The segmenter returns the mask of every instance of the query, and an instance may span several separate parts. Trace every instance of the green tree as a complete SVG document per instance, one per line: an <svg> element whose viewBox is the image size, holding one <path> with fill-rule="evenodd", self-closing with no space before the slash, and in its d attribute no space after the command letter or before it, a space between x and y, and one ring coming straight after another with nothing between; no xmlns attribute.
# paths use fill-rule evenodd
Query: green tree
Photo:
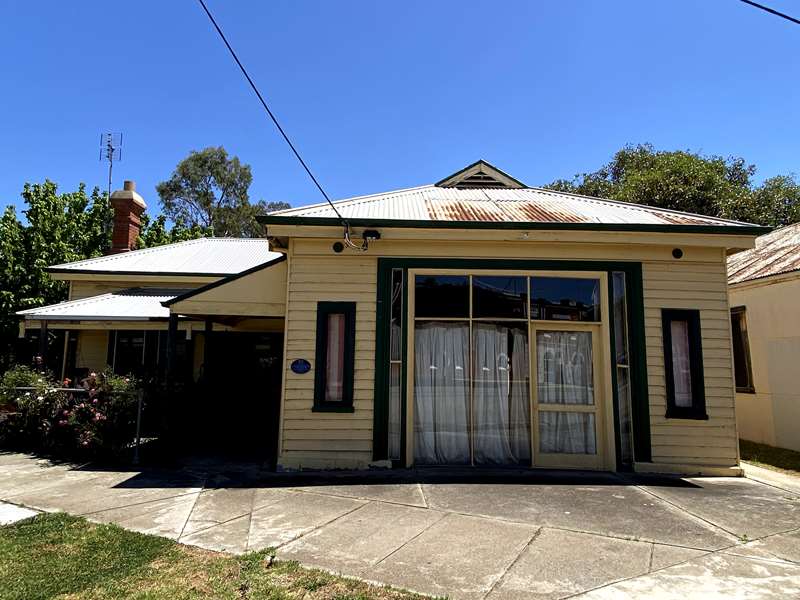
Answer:
<svg viewBox="0 0 800 600"><path fill-rule="evenodd" d="M599 197L755 223L770 226L783 226L800 221L800 186L795 175L780 175L767 179L757 187L752 180L757 168L740 157L707 156L687 151L656 151L651 144L627 145L615 154L610 162L593 172L578 174L572 180L558 179L544 187L560 191Z"/></svg>
<svg viewBox="0 0 800 600"><path fill-rule="evenodd" d="M749 195L739 201L728 204L723 203L719 215L727 218L777 227L800 222L800 185L793 174L776 176L765 180L761 185L753 189Z"/></svg>
<svg viewBox="0 0 800 600"><path fill-rule="evenodd" d="M110 246L112 211L105 197L96 187L89 196L83 184L74 192L59 194L55 183L47 181L41 184L25 184L22 194L27 224L20 222L13 207L8 207L0 220L0 320L0 372L12 362L18 323L16 311L66 300L68 286L63 282L54 280L45 272L46 266L102 255Z"/></svg>
<svg viewBox="0 0 800 600"><path fill-rule="evenodd" d="M210 147L199 151L193 151L179 163L169 179L158 184L156 188L160 198L163 214L171 221L184 224L189 228L197 226L206 229L214 236L247 237L263 237L263 228L256 222L256 216L265 212L290 207L285 203L267 203L260 201L253 205L249 199L248 190L252 180L250 165L241 163L237 156L229 156L224 147Z"/></svg>

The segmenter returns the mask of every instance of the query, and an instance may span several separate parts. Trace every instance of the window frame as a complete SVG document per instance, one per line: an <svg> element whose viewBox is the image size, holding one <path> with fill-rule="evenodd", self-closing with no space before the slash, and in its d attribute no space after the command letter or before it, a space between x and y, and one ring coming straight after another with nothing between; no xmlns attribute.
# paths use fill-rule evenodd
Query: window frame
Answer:
<svg viewBox="0 0 800 600"><path fill-rule="evenodd" d="M746 368L747 386L736 386L736 373L734 364L734 377L735 389L737 393L742 393L755 394L749 339L747 323L746 306L741 306L731 307L730 311L732 321L735 316L741 320L740 327L741 336L740 337L744 347L743 351ZM732 343L735 349L736 340L732 339ZM733 328L732 330L732 337L733 339Z"/></svg>
<svg viewBox="0 0 800 600"><path fill-rule="evenodd" d="M355 357L355 342L356 302L328 301L319 301L317 307L315 368L313 412L354 412L353 397ZM328 336L327 317L332 314L343 314L345 319L342 401L325 401L327 348L328 342Z"/></svg>
<svg viewBox="0 0 800 600"><path fill-rule="evenodd" d="M700 313L699 309L662 309L662 330L665 380L667 405L665 417L670 418L708 420L705 397L705 381L703 367ZM688 407L676 406L675 398L671 325L672 321L686 321L688 326L689 348L689 357L691 374L692 406Z"/></svg>

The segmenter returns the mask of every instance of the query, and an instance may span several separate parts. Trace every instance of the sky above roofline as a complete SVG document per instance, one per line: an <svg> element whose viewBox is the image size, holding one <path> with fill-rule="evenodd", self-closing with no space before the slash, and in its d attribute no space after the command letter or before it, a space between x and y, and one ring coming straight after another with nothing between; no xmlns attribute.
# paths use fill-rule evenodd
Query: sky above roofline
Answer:
<svg viewBox="0 0 800 600"><path fill-rule="evenodd" d="M794 77L800 28L738 2L678 0L666 3L572 1L567 3L502 2L477 18L459 2L366 3L362 2L236 3L209 0L210 6L264 94L331 197L341 198L433 182L481 156L533 187L600 167L625 143L651 142L659 149L690 149L708 154L739 155L760 167L756 179L798 171L800 78ZM319 196L270 124L195 3L111 3L89 0L78 3L6 3L0 26L0 44L6 93L0 99L0 204L18 204L23 184L51 178L66 192L83 182L104 187L107 171L99 159L99 135L104 131L123 131L123 160L115 169L115 182L133 178L151 210L158 206L155 187L190 150L221 144L253 167L252 199L290 201L295 207L319 201ZM798 11L795 1L773 0L770 5L790 13Z"/></svg>

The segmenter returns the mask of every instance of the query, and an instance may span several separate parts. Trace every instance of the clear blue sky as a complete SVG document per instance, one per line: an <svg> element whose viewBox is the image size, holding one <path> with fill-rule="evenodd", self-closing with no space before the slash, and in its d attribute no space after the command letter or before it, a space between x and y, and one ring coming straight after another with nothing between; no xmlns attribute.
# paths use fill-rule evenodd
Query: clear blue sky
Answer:
<svg viewBox="0 0 800 600"><path fill-rule="evenodd" d="M663 149L690 149L721 155L740 155L759 166L758 178L800 170L800 27L733 0L449 2L439 1L208 1L210 7L280 119L330 194L337 198L433 182L482 157L532 186L601 166L622 144L648 141ZM98 161L100 133L108 130L124 132L123 160L115 172L115 183L134 178L151 209L159 207L155 187L190 150L221 144L253 167L252 199L285 200L297 206L321 199L267 119L198 4L192 0L116 2L0 0L0 205L18 203L23 183L51 179L68 191L79 183L104 186L105 166ZM800 16L800 3L789 0L761 0L776 8Z"/></svg>

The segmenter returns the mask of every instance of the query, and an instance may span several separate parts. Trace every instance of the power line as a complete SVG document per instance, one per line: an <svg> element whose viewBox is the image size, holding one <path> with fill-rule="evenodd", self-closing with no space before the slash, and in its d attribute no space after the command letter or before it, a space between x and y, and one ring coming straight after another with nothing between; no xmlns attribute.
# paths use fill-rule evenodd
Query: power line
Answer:
<svg viewBox="0 0 800 600"><path fill-rule="evenodd" d="M772 14L792 22L796 24L800 25L800 19L795 18L791 16L761 4L754 2L750 0L739 0L742 2L764 11Z"/></svg>
<svg viewBox="0 0 800 600"><path fill-rule="evenodd" d="M244 76L270 118L302 166L317 188L331 207L336 215L345 226L347 226L347 221L340 213L306 163L301 156L269 107L255 84L240 60L203 0L198 0L200 4L238 66Z"/></svg>

